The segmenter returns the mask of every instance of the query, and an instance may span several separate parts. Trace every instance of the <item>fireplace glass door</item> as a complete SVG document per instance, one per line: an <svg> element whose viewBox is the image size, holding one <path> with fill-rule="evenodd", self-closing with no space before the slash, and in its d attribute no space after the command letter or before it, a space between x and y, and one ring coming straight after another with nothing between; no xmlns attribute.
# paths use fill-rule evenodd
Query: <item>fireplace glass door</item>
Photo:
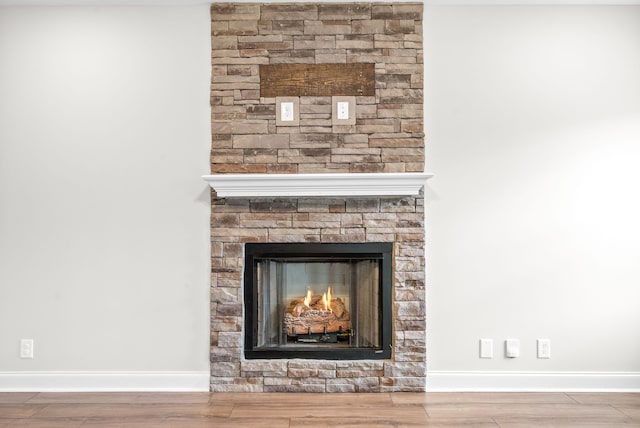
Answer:
<svg viewBox="0 0 640 428"><path fill-rule="evenodd" d="M250 244L246 244L245 293L245 357L250 358L324 358L329 359L352 358L388 358L390 354L390 320L391 244Z"/></svg>

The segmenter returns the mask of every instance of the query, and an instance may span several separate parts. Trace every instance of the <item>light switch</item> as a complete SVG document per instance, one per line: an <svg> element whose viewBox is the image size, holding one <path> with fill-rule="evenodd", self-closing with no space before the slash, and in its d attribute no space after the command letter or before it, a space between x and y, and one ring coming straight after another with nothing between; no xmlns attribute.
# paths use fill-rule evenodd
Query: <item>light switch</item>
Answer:
<svg viewBox="0 0 640 428"><path fill-rule="evenodd" d="M294 119L294 110L293 102L282 102L281 105L281 121L293 121Z"/></svg>

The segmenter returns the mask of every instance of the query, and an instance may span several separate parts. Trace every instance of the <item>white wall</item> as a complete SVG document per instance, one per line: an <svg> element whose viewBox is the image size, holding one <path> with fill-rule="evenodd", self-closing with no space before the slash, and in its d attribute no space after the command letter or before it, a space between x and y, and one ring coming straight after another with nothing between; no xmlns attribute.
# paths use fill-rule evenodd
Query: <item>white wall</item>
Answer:
<svg viewBox="0 0 640 428"><path fill-rule="evenodd" d="M425 17L425 80L427 171L436 173L427 192L428 368L430 372L518 371L587 372L640 372L640 110L640 7L539 7L427 7ZM507 338L520 338L523 356L516 359L504 359L503 342ZM494 359L478 359L478 339L492 338L496 347ZM536 359L535 339L550 338L552 359Z"/></svg>
<svg viewBox="0 0 640 428"><path fill-rule="evenodd" d="M430 7L425 9L425 81L427 170L436 173L427 190L428 248L428 371L466 373L481 371L640 372L640 205L637 188L640 172L640 7ZM199 176L208 171L209 131L209 15L207 6L152 8L0 8L0 372L77 371L203 371L208 370L209 192ZM506 361L499 345L507 337L521 339L522 357ZM482 336L496 340L495 358L479 360L477 342ZM535 338L551 338L552 359L535 360ZM35 359L18 359L20 338L35 338Z"/></svg>
<svg viewBox="0 0 640 428"><path fill-rule="evenodd" d="M210 32L208 5L186 7L124 8L0 8L0 371L142 371L203 372L208 371L209 277L209 190L200 176L209 172L210 125L209 120ZM19 359L20 338L35 339L35 359Z"/></svg>

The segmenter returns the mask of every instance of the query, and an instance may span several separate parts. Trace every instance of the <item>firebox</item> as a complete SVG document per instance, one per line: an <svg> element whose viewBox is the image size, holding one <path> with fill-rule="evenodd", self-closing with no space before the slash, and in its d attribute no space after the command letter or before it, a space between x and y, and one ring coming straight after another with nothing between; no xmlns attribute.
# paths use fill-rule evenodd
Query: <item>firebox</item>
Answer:
<svg viewBox="0 0 640 428"><path fill-rule="evenodd" d="M245 306L245 358L374 359L391 358L392 243L288 243L284 244L246 243L245 248L244 292Z"/></svg>

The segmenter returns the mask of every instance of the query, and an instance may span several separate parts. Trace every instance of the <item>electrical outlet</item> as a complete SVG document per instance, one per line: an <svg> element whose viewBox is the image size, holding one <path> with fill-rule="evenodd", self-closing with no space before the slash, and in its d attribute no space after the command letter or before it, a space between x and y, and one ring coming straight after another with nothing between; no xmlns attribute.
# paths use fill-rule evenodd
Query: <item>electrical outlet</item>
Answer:
<svg viewBox="0 0 640 428"><path fill-rule="evenodd" d="M276 126L299 126L299 97L276 97Z"/></svg>
<svg viewBox="0 0 640 428"><path fill-rule="evenodd" d="M509 339L505 340L505 356L508 358L516 358L520 356L520 343L518 339Z"/></svg>
<svg viewBox="0 0 640 428"><path fill-rule="evenodd" d="M338 119L343 120L348 120L349 118L349 103L345 101L346 102L337 102L337 115Z"/></svg>
<svg viewBox="0 0 640 428"><path fill-rule="evenodd" d="M34 340L32 339L23 339L21 340L20 349L20 356L21 358L30 359L34 358Z"/></svg>
<svg viewBox="0 0 640 428"><path fill-rule="evenodd" d="M332 125L337 126L350 126L356 124L356 96L332 96Z"/></svg>
<svg viewBox="0 0 640 428"><path fill-rule="evenodd" d="M480 358L493 358L493 340L491 339L480 339Z"/></svg>
<svg viewBox="0 0 640 428"><path fill-rule="evenodd" d="M294 109L293 102L282 102L281 105L281 121L293 121L294 119Z"/></svg>
<svg viewBox="0 0 640 428"><path fill-rule="evenodd" d="M550 339L538 339L537 342L537 358L542 359L549 359L550 357Z"/></svg>

